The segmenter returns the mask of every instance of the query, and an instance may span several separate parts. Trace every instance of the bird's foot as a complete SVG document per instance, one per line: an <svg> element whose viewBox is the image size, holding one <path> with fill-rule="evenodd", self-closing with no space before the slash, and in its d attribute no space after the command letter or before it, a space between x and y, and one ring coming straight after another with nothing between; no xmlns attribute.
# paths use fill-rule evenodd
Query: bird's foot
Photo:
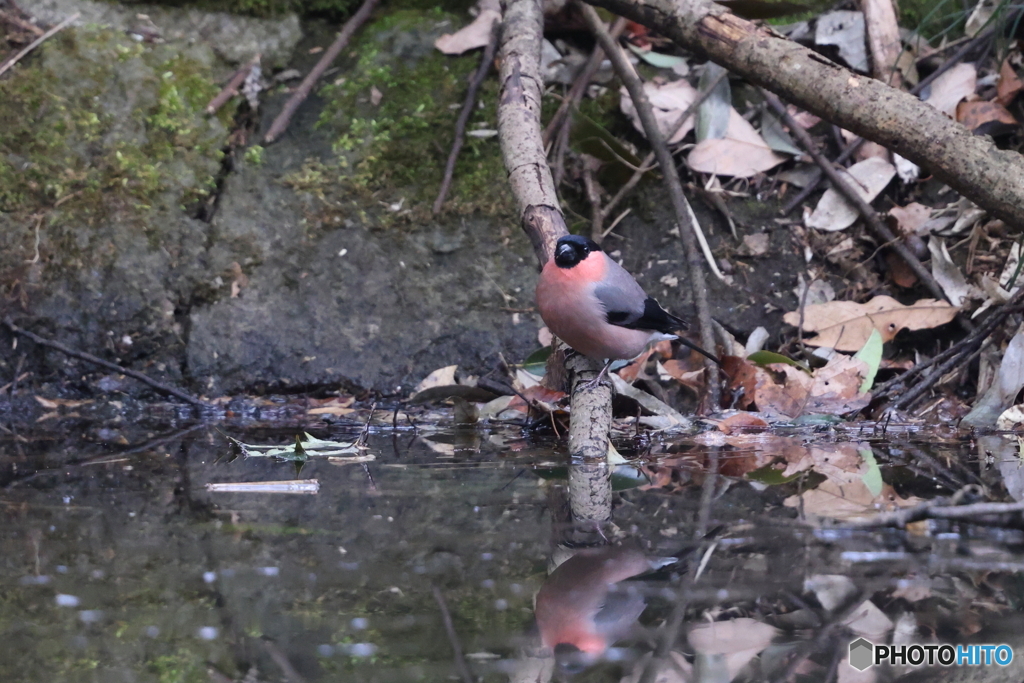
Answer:
<svg viewBox="0 0 1024 683"><path fill-rule="evenodd" d="M587 390L592 390L598 387L606 377L613 361L608 361L600 372L594 379L590 380L583 384L583 388Z"/></svg>

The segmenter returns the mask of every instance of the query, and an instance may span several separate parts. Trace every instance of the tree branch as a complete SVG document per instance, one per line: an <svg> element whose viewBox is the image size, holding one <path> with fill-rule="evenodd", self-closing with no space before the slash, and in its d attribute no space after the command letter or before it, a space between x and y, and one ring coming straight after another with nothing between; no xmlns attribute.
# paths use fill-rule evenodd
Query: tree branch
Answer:
<svg viewBox="0 0 1024 683"><path fill-rule="evenodd" d="M1024 159L1016 152L999 150L988 136L977 136L922 100L868 77L857 74L781 36L771 29L739 18L709 0L592 0L592 3L657 30L685 48L705 55L725 68L807 110L857 134L882 145L927 169L937 178L1018 230L1024 229Z"/></svg>

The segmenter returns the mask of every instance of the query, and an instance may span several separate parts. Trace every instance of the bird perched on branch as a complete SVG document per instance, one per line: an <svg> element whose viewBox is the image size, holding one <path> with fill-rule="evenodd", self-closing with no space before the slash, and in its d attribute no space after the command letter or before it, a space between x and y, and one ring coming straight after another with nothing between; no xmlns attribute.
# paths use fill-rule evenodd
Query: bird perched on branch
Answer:
<svg viewBox="0 0 1024 683"><path fill-rule="evenodd" d="M541 273L536 290L536 300L542 318L550 331L583 356L607 362L593 384L598 384L615 360L631 359L641 354L650 343L667 339L679 339L684 344L718 363L717 357L673 333L687 328L686 322L664 310L656 300L649 296L630 274L615 261L605 254L595 242L582 236L570 235L559 239L555 248L554 258L546 263Z"/></svg>

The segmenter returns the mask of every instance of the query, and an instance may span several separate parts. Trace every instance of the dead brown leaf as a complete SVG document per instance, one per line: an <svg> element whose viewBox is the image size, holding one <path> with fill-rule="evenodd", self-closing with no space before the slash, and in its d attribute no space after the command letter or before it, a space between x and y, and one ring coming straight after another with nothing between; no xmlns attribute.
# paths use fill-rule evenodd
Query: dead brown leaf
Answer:
<svg viewBox="0 0 1024 683"><path fill-rule="evenodd" d="M435 40L434 47L446 55L457 55L472 49L486 46L489 41L492 28L501 18L501 12L488 8L482 10L474 21L454 34L444 34Z"/></svg>
<svg viewBox="0 0 1024 683"><path fill-rule="evenodd" d="M872 495L862 479L846 483L827 480L814 489L785 499L784 505L788 507L801 508L807 515L845 520L872 517L879 513L917 505L922 501L917 497L901 498L890 485L883 485L882 491L877 497Z"/></svg>
<svg viewBox="0 0 1024 683"><path fill-rule="evenodd" d="M957 106L960 101L973 95L976 89L977 81L977 71L974 65L966 63L960 63L947 71L936 79L931 86L931 93L925 101L949 116L954 118Z"/></svg>
<svg viewBox="0 0 1024 683"><path fill-rule="evenodd" d="M917 235L920 234L922 228L931 218L932 209L926 206L916 202L912 202L904 207L896 206L890 209L888 214L895 219L899 233L905 236Z"/></svg>
<svg viewBox="0 0 1024 683"><path fill-rule="evenodd" d="M736 408L747 409L752 405L757 381L757 365L743 358L731 355L722 357L722 368L729 381L728 387L732 393Z"/></svg>
<svg viewBox="0 0 1024 683"><path fill-rule="evenodd" d="M666 138L682 113L687 110L699 95L699 92L684 79L680 79L659 85L653 82L646 82L643 87L651 105L659 129ZM644 133L637 111L624 86L621 90L620 109L633 123L638 132ZM680 142L694 127L696 120L695 115L691 115L667 142L672 145Z"/></svg>
<svg viewBox="0 0 1024 683"><path fill-rule="evenodd" d="M687 162L693 171L724 176L747 178L766 171L784 162L786 157L774 152L750 123L745 120L735 109L731 109L728 127L724 138L703 140L692 149L687 158Z"/></svg>
<svg viewBox="0 0 1024 683"><path fill-rule="evenodd" d="M721 420L717 425L718 429L725 434L732 434L738 432L764 431L770 428L769 423L760 416L747 412L741 412Z"/></svg>
<svg viewBox="0 0 1024 683"><path fill-rule="evenodd" d="M973 102L961 102L956 109L956 119L971 131L975 131L986 123L997 122L1017 127L1018 123L1011 113L1000 102L971 101Z"/></svg>
<svg viewBox="0 0 1024 683"><path fill-rule="evenodd" d="M794 419L804 414L840 414L858 410L866 406L870 400L870 393L858 393L867 367L860 359L838 355L825 366L817 370L812 377L804 371L786 364L772 364L765 368L758 368L757 385L754 394L754 401L758 410L764 413Z"/></svg>
<svg viewBox="0 0 1024 683"><path fill-rule="evenodd" d="M832 348L842 351L857 351L861 349L873 330L877 329L885 342L891 341L902 329L916 330L936 328L953 320L958 309L945 302L932 299L923 299L907 306L888 296L880 295L863 304L849 301L836 301L808 306L804 310L803 331L819 333L816 337L804 340L807 344ZM800 321L800 312L789 312L783 318L787 324L798 326Z"/></svg>
<svg viewBox="0 0 1024 683"><path fill-rule="evenodd" d="M1019 77L1007 58L1003 62L1001 66L997 88L997 96L996 101L1005 106L1009 106L1024 87L1024 84Z"/></svg>

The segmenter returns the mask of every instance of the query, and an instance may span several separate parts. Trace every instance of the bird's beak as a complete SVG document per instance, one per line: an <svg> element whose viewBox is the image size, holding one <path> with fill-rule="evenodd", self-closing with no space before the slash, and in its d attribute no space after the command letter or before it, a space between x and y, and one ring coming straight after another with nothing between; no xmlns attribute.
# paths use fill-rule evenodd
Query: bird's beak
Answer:
<svg viewBox="0 0 1024 683"><path fill-rule="evenodd" d="M573 249L570 245L564 244L559 246L556 253L557 257L564 260L567 259L571 259L573 253Z"/></svg>

